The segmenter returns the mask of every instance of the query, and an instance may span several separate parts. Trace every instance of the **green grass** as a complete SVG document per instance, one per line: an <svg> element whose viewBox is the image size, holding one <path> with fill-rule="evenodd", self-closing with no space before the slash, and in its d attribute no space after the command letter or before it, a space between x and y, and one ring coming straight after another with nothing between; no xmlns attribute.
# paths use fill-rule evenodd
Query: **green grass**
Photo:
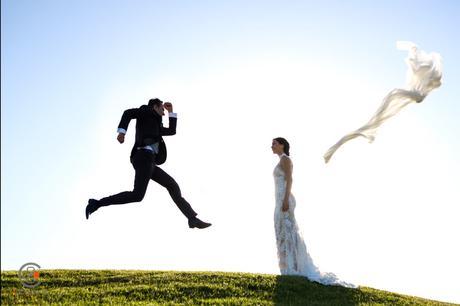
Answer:
<svg viewBox="0 0 460 306"><path fill-rule="evenodd" d="M302 277L239 273L207 272L138 271L134 270L40 270L40 278L41 284L34 288L23 288L16 271L1 271L1 305L33 304L68 305L98 305L102 304L121 305L281 305L429 305L454 305L363 287L353 289L334 286L326 286L309 281Z"/></svg>

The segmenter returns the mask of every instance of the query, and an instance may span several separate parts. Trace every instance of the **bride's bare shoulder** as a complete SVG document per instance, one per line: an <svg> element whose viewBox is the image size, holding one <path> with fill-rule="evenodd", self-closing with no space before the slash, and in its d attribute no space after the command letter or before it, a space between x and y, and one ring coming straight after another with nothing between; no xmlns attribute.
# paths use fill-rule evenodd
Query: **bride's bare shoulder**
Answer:
<svg viewBox="0 0 460 306"><path fill-rule="evenodd" d="M292 162L290 157L284 154L284 155L281 156L280 162L282 165L291 166L292 166Z"/></svg>

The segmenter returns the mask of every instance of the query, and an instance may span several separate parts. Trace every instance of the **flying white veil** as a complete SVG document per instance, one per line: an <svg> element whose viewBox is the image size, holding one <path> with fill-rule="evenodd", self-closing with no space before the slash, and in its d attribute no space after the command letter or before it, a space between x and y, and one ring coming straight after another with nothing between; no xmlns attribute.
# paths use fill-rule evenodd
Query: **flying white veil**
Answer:
<svg viewBox="0 0 460 306"><path fill-rule="evenodd" d="M415 102L419 103L423 101L429 92L441 85L442 70L441 55L433 52L428 54L418 48L414 43L405 41L397 41L397 49L408 51L408 56L406 62L408 66L406 86L405 89L396 88L389 92L384 98L380 107L371 119L362 127L344 136L323 155L324 159L326 163L330 160L335 151L346 142L359 136L366 137L370 143L374 140L377 128L388 119L395 115L408 104Z"/></svg>

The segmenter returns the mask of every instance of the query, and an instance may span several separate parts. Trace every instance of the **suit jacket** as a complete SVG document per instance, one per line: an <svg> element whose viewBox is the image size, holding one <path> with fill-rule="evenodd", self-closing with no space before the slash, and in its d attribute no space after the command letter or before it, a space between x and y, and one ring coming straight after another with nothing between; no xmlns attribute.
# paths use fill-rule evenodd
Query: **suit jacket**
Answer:
<svg viewBox="0 0 460 306"><path fill-rule="evenodd" d="M132 119L136 119L136 130L135 143L130 156L132 157L137 150L138 147L142 147L159 142L159 152L155 158L155 164L162 164L166 161L167 155L166 145L163 140L162 136L176 135L177 118L171 117L169 119L169 127L167 128L163 127L162 121L162 117L153 110L153 108L143 104L141 107L124 111L118 127L127 130L129 124Z"/></svg>

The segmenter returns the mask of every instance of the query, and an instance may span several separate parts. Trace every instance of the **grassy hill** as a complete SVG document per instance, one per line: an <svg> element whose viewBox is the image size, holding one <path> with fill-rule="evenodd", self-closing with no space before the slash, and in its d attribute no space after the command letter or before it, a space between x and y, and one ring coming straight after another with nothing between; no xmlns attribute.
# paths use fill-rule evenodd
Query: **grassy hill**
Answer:
<svg viewBox="0 0 460 306"><path fill-rule="evenodd" d="M32 304L73 305L98 305L102 304L123 305L281 305L429 305L454 305L363 287L353 289L334 286L326 286L311 282L302 277L239 273L205 272L140 271L133 270L41 270L39 277L41 284L34 288L23 288L16 271L1 271L1 305Z"/></svg>

